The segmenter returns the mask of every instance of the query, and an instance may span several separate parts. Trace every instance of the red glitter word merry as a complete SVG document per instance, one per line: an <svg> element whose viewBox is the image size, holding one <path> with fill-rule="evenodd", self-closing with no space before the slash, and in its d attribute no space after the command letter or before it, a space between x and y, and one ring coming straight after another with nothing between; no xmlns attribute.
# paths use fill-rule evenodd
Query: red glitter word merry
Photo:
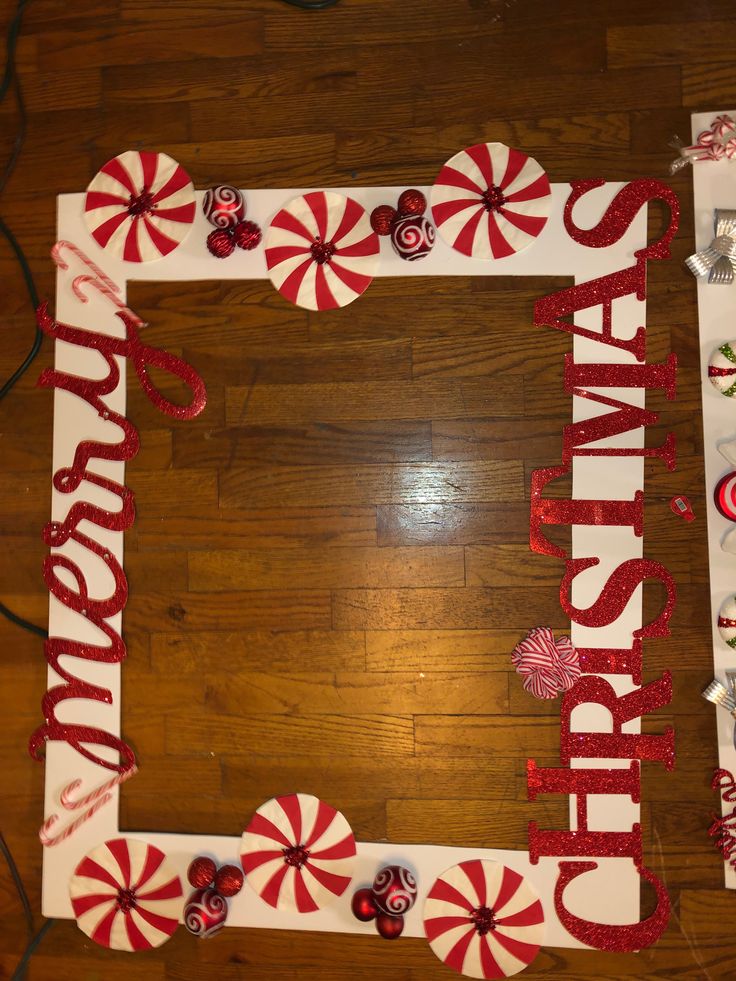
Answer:
<svg viewBox="0 0 736 981"><path fill-rule="evenodd" d="M116 390L120 381L119 357L129 360L149 400L166 415L187 419L198 415L207 404L204 382L189 364L170 354L141 342L138 331L140 320L121 310L116 314L125 326L125 336L121 338L77 328L51 318L44 303L37 309L37 324L48 335L72 345L97 351L108 373L101 378L91 379L52 369L43 370L37 385L64 390L81 398L102 420L117 428L122 437L116 444L85 439L77 445L71 465L55 471L52 484L62 495L76 491L85 480L120 499L119 511L109 511L86 501L73 502L63 521L51 521L43 528L43 540L53 548L60 548L71 539L101 560L110 571L115 587L108 597L92 598L83 570L63 553L53 552L44 559L43 574L51 595L96 628L105 643L96 644L51 636L45 642L45 657L62 682L49 688L41 701L45 721L29 738L29 752L38 760L47 740L62 741L91 761L110 770L125 772L136 765L135 753L127 743L106 729L61 721L55 716L58 704L68 699L89 699L112 705L113 697L109 689L74 676L65 657L111 664L121 662L126 654L125 642L107 620L122 611L128 596L127 578L120 563L105 546L79 529L84 521L103 529L121 532L131 527L135 516L133 491L89 468L91 459L126 461L137 455L140 443L137 429L126 417L110 408L103 398ZM160 393L147 374L150 365L179 378L191 390L191 401L185 405L173 404ZM118 764L102 757L90 747L107 747L120 754ZM74 586L67 585L56 572L63 569L74 580Z"/></svg>
<svg viewBox="0 0 736 981"><path fill-rule="evenodd" d="M554 896L555 911L570 935L594 948L632 952L653 944L665 930L670 914L670 900L662 882L643 864L641 826L636 822L630 831L593 831L588 827L588 795L626 795L636 804L640 801L640 760L650 760L670 769L674 766L674 734L670 726L660 735L624 732L626 724L668 704L672 695L671 673L620 696L603 675L627 675L634 686L641 683L643 638L667 637L676 599L676 585L670 573L661 563L641 558L624 560L611 572L592 605L581 609L572 603L571 595L576 576L600 563L600 556L573 558L545 536L545 525L598 525L628 527L640 538L643 528L644 491L636 491L632 500L542 497L547 484L569 473L574 458L582 456L647 457L661 460L671 471L675 465L675 438L671 432L659 447L602 447L589 444L656 424L659 414L591 389L633 388L663 391L669 400L675 396L676 357L672 353L664 363L646 363L646 326L640 325L630 339L616 332L617 319L614 301L626 297L645 300L647 260L668 258L680 208L673 192L658 180L637 180L620 189L596 226L585 231L573 222L572 211L577 200L604 181L575 181L564 211L565 228L576 242L591 248L604 248L619 242L642 207L656 198L666 202L671 212L668 227L660 239L635 252L633 265L542 298L535 306L534 324L568 332L601 344L602 350L626 352L636 360L625 363L576 363L572 354L564 358L564 391L613 410L564 427L561 465L534 471L531 481L530 547L536 552L564 558L566 566L560 585L560 604L572 621L585 627L604 627L615 623L645 580L659 580L665 589L665 602L652 620L632 632L630 645L622 649L578 648L583 675L563 698L561 706L561 762L567 769L540 767L528 760L528 796L532 800L543 794L575 795L577 802L577 831L540 830L535 821L529 824L529 850L532 863L546 856L571 857L572 861L561 861ZM574 915L565 905L565 889L576 878L599 867L596 861L581 861L580 856L630 858L641 877L653 886L658 905L645 921L619 925L603 924ZM607 709L612 720L611 732L571 731L571 716L576 706L593 705ZM626 769L572 768L572 759L630 760ZM599 306L601 310L601 330L582 327L566 317Z"/></svg>

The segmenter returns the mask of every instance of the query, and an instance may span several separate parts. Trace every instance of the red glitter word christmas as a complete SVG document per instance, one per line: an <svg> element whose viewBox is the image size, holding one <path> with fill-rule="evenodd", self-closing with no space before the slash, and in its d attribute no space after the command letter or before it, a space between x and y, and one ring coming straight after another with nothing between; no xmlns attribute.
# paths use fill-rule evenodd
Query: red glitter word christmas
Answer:
<svg viewBox="0 0 736 981"><path fill-rule="evenodd" d="M544 535L544 525L629 526L639 538L643 529L644 493L639 489L632 500L549 498L542 496L549 483L569 473L574 458L582 456L643 456L658 459L671 470L675 467L675 439L671 432L659 447L603 448L587 444L656 424L659 414L590 389L631 388L663 391L669 400L675 396L676 357L672 353L664 363L646 362L646 326L641 324L630 339L619 336L614 301L626 297L646 299L646 262L670 257L670 243L678 227L679 205L673 192L658 180L637 180L620 189L595 227L585 230L574 224L573 207L581 197L604 181L576 181L565 207L565 228L576 242L591 248L605 248L620 240L644 205L659 198L670 207L669 223L661 238L636 252L633 265L545 297L535 305L535 325L569 332L633 356L635 363L576 363L572 354L565 357L564 388L567 393L609 407L612 411L564 427L561 465L537 470L531 475L531 550L566 560L560 587L560 603L573 622L588 628L615 624L638 588L647 580L659 580L667 595L656 617L632 632L630 645L622 649L578 648L583 675L563 697L561 705L560 768L538 767L533 759L528 761L528 795L532 801L544 794L575 795L577 802L577 830L541 830L535 821L529 824L529 852L532 863L547 855L575 860L561 861L553 899L558 918L573 937L595 948L633 952L656 942L669 920L670 904L664 884L643 864L641 827L636 822L630 831L595 831L588 828L588 795L627 795L634 804L640 802L640 764L645 759L671 769L674 765L674 734L670 726L660 735L624 733L623 725L669 704L672 694L671 672L621 696L602 675L626 675L634 686L641 683L643 638L667 637L676 599L676 584L663 564L642 558L624 560L613 570L592 605L578 609L570 598L575 577L601 562L599 556L572 558ZM642 922L619 925L601 924L573 914L565 904L565 888L578 877L599 867L594 858L630 858L641 877L652 885L658 902L653 913ZM571 731L571 714L576 707L590 704L608 709L613 723L611 733ZM601 330L588 329L562 318L600 306ZM629 759L628 768L571 768L572 759Z"/></svg>

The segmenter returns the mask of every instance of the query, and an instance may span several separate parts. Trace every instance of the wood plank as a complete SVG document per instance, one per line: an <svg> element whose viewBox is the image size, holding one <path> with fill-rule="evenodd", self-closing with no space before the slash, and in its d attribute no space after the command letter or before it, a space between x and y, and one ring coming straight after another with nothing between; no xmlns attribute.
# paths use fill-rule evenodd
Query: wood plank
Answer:
<svg viewBox="0 0 736 981"><path fill-rule="evenodd" d="M710 20L702 23L698 33L698 45L693 46L693 25L679 22L608 27L606 38L608 63L611 68L622 68L681 63L686 56L688 62L694 64L700 63L710 65L731 61L721 43L725 33L730 30L730 24L724 21ZM709 49L714 55L708 58Z"/></svg>
<svg viewBox="0 0 736 981"><path fill-rule="evenodd" d="M436 586L462 586L465 582L463 549L433 548L400 548L346 547L337 549L295 549L206 551L194 552L189 555L189 589L195 591L245 589L284 589L295 588L316 589L378 587L408 587L419 581Z"/></svg>
<svg viewBox="0 0 736 981"><path fill-rule="evenodd" d="M527 504L500 503L479 503L474 504L430 503L380 505L377 509L377 527L378 543L382 546L415 545L457 545L505 542L519 544L529 541L529 509Z"/></svg>
<svg viewBox="0 0 736 981"><path fill-rule="evenodd" d="M220 476L220 508L269 507L276 501L288 507L311 507L326 502L341 506L362 506L406 501L423 502L453 502L521 501L525 495L520 462L516 461L432 464L366 464L354 467L329 466L232 468Z"/></svg>
<svg viewBox="0 0 736 981"><path fill-rule="evenodd" d="M421 629L401 630L367 630L366 635L366 666L368 671L387 672L399 672L412 671L426 673L449 671L474 674L479 681L485 672L507 672L511 670L510 653L521 638L518 630L502 628L470 630L459 628L452 630L425 630ZM563 615L560 610L560 623Z"/></svg>
<svg viewBox="0 0 736 981"><path fill-rule="evenodd" d="M362 631L298 630L292 628L287 631L283 629L204 632L174 633L153 633L151 639L151 666L161 674L196 673L222 671L226 676L242 671L269 672L298 672L307 663L312 671L359 671L365 667L365 640Z"/></svg>
<svg viewBox="0 0 736 981"><path fill-rule="evenodd" d="M271 385L248 388L233 387L226 390L226 420L229 425L255 424L266 425L355 420L398 419L471 418L478 415L515 415L519 408L519 379L508 376L490 384L488 379L448 380L433 379L417 382L353 383L349 382L300 386L296 392L292 386Z"/></svg>
<svg viewBox="0 0 736 981"><path fill-rule="evenodd" d="M236 744L242 754L270 757L286 754L319 754L328 745L332 753L348 757L360 757L367 753L392 751L397 758L410 757L414 752L414 722L410 716L368 715L346 717L326 714L298 717L269 715L227 716L227 723L213 731L209 714L169 713L165 718L167 752L185 748L194 755L225 754Z"/></svg>
<svg viewBox="0 0 736 981"><path fill-rule="evenodd" d="M461 752L473 757L484 757L497 752L503 753L512 752L520 756L548 755L559 750L560 731L558 718L519 718L511 725L505 716L478 716L472 722L459 728L451 717L440 715L427 715L415 717L416 754L421 755L444 756L456 756Z"/></svg>
<svg viewBox="0 0 736 981"><path fill-rule="evenodd" d="M224 467L242 465L246 463L284 465L319 463L329 465L431 461L432 457L431 423L399 420L332 423L314 423L303 426L232 426L227 428L178 430L174 436L175 466L203 466Z"/></svg>
<svg viewBox="0 0 736 981"><path fill-rule="evenodd" d="M528 609L535 609L535 619L547 623L559 619L559 590L547 589L513 587L499 591L482 587L467 587L463 589L423 589L336 590L333 594L333 625L338 629L486 629L496 622L523 630L528 629Z"/></svg>
<svg viewBox="0 0 736 981"><path fill-rule="evenodd" d="M531 552L528 545L501 544L503 545L473 545L465 547L467 583L472 586L489 586L501 588L511 585L520 585L532 579L539 586L557 586L563 573L559 559Z"/></svg>
<svg viewBox="0 0 736 981"><path fill-rule="evenodd" d="M316 704L330 714L352 716L368 713L378 715L404 715L442 713L454 715L472 715L506 711L508 707L508 689L506 676L496 673L489 673L481 677L446 673L428 675L412 673L332 673L268 674L243 671L227 678L217 674L205 674L205 703L215 712L228 715L236 714L247 704L249 713L279 715L309 715Z"/></svg>
<svg viewBox="0 0 736 981"><path fill-rule="evenodd" d="M198 515L138 516L134 528L139 548L190 550L216 548L265 548L324 545L329 546L370 545L376 543L376 516L374 507L325 507L308 508L270 508L250 510L202 508Z"/></svg>

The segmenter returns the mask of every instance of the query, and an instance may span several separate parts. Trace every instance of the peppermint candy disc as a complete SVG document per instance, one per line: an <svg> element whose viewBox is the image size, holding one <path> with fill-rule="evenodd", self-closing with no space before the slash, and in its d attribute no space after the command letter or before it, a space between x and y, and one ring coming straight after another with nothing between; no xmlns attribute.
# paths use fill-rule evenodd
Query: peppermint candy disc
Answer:
<svg viewBox="0 0 736 981"><path fill-rule="evenodd" d="M143 151L127 151L107 162L97 174L88 187L85 200L84 217L90 233L98 244L116 257L131 262L151 262L169 254L181 244L191 228L195 215L195 194L191 179L181 166L166 154Z"/></svg>
<svg viewBox="0 0 736 981"><path fill-rule="evenodd" d="M736 396L736 340L725 343L715 350L710 357L708 367L708 376L711 382L724 396L731 397Z"/></svg>
<svg viewBox="0 0 736 981"><path fill-rule="evenodd" d="M331 309L348 305L366 290L378 269L380 246L378 237L371 227L367 213L356 201L333 192L317 191L295 198L276 214L265 236L265 255L269 275L276 289L286 298L297 305L312 310Z"/></svg>
<svg viewBox="0 0 736 981"><path fill-rule="evenodd" d="M736 648L736 598L732 595L725 600L720 609L717 624L720 635L726 644L732 648Z"/></svg>
<svg viewBox="0 0 736 981"><path fill-rule="evenodd" d="M432 214L439 233L450 246L468 256L483 259L496 259L510 256L529 247L545 226L551 210L551 196L549 180L536 160L501 143L485 143L472 146L456 154L442 167L431 193Z"/></svg>
<svg viewBox="0 0 736 981"><path fill-rule="evenodd" d="M468 977L494 979L511 976L526 968L536 957L544 936L544 916L541 902L527 882L517 872L494 861L470 860L450 868L437 879L426 898L424 909L424 924L426 936L436 956L451 968Z"/></svg>
<svg viewBox="0 0 736 981"><path fill-rule="evenodd" d="M242 836L241 860L246 880L265 902L277 909L304 913L314 911L327 905L345 892L350 883L355 862L356 848L353 834L343 814L311 795L293 794L269 800L258 809Z"/></svg>
<svg viewBox="0 0 736 981"><path fill-rule="evenodd" d="M179 877L167 863L163 852L153 846L134 839L119 838L108 841L89 852L77 867L70 881L70 897L78 926L88 937L101 946L118 950L135 951L158 947L167 941L177 928L182 906L183 891Z"/></svg>
<svg viewBox="0 0 736 981"><path fill-rule="evenodd" d="M736 521L736 471L731 471L722 477L717 484L714 493L714 502L719 512L725 517L732 521Z"/></svg>

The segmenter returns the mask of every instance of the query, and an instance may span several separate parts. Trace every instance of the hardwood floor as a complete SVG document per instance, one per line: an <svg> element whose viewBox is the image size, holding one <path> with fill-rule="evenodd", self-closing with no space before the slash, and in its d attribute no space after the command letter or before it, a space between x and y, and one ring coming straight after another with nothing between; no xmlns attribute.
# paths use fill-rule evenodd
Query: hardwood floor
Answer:
<svg viewBox="0 0 736 981"><path fill-rule="evenodd" d="M344 810L359 838L435 842L484 846L521 847L540 806L526 803L525 755L553 762L559 746L557 706L530 701L509 669L509 651L534 622L568 628L559 605L559 562L528 553L529 473L560 460L560 433L571 412L560 381L569 334L531 332L532 304L564 279L380 279L351 307L318 316L287 304L265 283L134 284L128 302L150 324L148 340L187 357L206 379L210 399L200 419L169 426L131 385L128 413L142 431L142 451L127 470L139 513L125 544L131 595L127 610L123 725L141 760L141 773L122 789L122 827L236 834L266 797L293 789L316 793ZM32 0L18 46L18 69L29 116L24 151L0 207L28 254L42 295L52 296L56 193L82 190L107 158L127 148L161 149L181 161L200 189L223 180L245 188L432 183L442 163L459 148L486 138L508 142L538 157L551 179L665 177L673 132L688 137L690 111L736 107L733 45L736 9L713 0L597 0L343 0L330 11L303 13L275 0ZM648 350L650 359L678 353L678 401L651 400L661 422L648 437L657 446L669 429L678 434L678 471L647 463L646 556L665 562L679 581L672 639L645 644L646 681L668 666L674 673L674 702L650 724L675 723L679 763L673 774L645 764L642 814L647 864L669 887L674 912L663 940L637 955L543 949L527 976L566 979L736 978L735 895L723 889L722 864L706 833L717 801L708 786L717 757L713 711L698 694L712 676L695 285L681 263L694 244L690 173L672 178L684 211L670 261L649 267ZM306 981L433 981L452 977L421 940L230 930L205 943L180 930L163 949L136 958L97 949L69 922L58 922L31 961L28 979L158 981L302 979ZM50 496L51 396L34 385L40 368L53 362L47 342L36 364L0 407L0 601L45 626L48 600L40 569ZM34 909L39 912L43 770L27 757L26 740L39 721L46 668L40 641L0 619L0 767L0 826L20 866ZM7 378L30 346L34 321L17 267L5 245L0 250L0 377ZM0 977L9 977L26 943L21 905L4 867L0 875ZM675 520L666 504L674 493L687 493L698 517L692 526ZM0 150L10 152L16 120L10 98L0 109ZM564 827L566 807L557 797L543 805L545 819ZM7 24L15 4L1 0L0 23Z"/></svg>

